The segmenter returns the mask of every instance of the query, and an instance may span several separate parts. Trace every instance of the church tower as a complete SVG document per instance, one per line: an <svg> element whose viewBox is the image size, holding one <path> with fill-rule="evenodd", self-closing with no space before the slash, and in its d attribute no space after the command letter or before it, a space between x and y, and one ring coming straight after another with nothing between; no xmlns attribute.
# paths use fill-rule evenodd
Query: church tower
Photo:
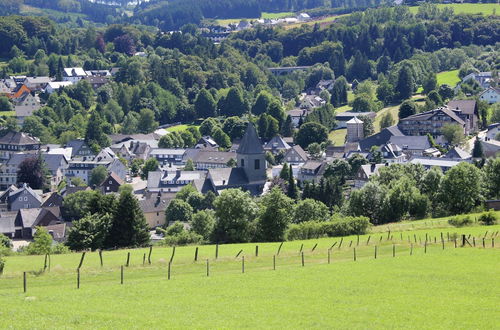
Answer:
<svg viewBox="0 0 500 330"><path fill-rule="evenodd" d="M237 151L237 166L244 169L244 170L249 182L254 182L265 181L267 177L266 173L267 165L265 157L265 153L253 123L249 123Z"/></svg>
<svg viewBox="0 0 500 330"><path fill-rule="evenodd" d="M364 123L355 116L350 120L346 122L347 130L347 141L345 142L357 142L363 139L364 137L363 124Z"/></svg>

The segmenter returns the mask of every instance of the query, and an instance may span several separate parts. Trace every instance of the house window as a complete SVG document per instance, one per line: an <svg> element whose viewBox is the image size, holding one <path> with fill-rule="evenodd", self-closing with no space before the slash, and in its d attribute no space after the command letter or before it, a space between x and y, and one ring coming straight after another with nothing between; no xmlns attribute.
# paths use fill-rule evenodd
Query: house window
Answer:
<svg viewBox="0 0 500 330"><path fill-rule="evenodd" d="M23 200L22 197L19 197L19 201L22 201Z"/></svg>
<svg viewBox="0 0 500 330"><path fill-rule="evenodd" d="M244 161L244 159L241 159L241 167L244 167L245 166Z"/></svg>
<svg viewBox="0 0 500 330"><path fill-rule="evenodd" d="M258 159L255 160L254 169L256 170L260 169L260 160Z"/></svg>
<svg viewBox="0 0 500 330"><path fill-rule="evenodd" d="M28 201L28 198L26 197L24 197L24 201Z"/></svg>

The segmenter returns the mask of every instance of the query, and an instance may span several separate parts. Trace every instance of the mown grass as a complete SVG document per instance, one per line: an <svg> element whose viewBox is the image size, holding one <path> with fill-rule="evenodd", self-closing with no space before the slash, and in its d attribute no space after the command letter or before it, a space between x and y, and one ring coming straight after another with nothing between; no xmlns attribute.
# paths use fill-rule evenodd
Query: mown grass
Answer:
<svg viewBox="0 0 500 330"><path fill-rule="evenodd" d="M100 269L97 253L88 254L81 272L81 288L76 290L75 270L80 254L52 256L52 270L39 276L28 275L28 292L23 294L20 271L36 267L41 264L43 257L8 257L5 275L0 278L0 327L39 328L90 328L284 328L489 328L500 321L495 302L500 292L496 279L499 271L498 249L477 247L457 248L445 238L445 250L440 243L427 245L426 250L421 243L414 244L411 257L406 237L402 241L395 232L390 239L384 234L371 235L371 240L367 246L367 235L360 237L359 245L355 236L343 238L343 247L334 246L329 265L327 251L333 242L339 243L339 238L320 239L305 241L285 242L273 270L272 256L276 253L279 243L259 244L259 257L254 256L255 244L219 245L219 260L214 259L215 246L200 247L200 262L193 263L194 246L177 248L171 271L171 279L167 281L167 261L173 248L154 248L153 253L153 265L141 266L143 249L132 250L131 266L125 269L124 284L120 284L119 266L125 261L125 251L104 252L105 267ZM487 228L493 233L499 226L452 229L456 232L468 233L481 237ZM413 231L421 240L427 234L431 237L439 234L439 230ZM242 260L234 257L240 249L244 249L246 273L242 274ZM206 275L206 258L210 258L210 277ZM300 250L303 243L305 264L302 268ZM393 243L396 248L396 258L392 255ZM356 261L352 260L355 246L357 254ZM374 260L375 244L378 254Z"/></svg>
<svg viewBox="0 0 500 330"><path fill-rule="evenodd" d="M262 12L261 18L264 19L275 19L287 17L294 17L295 15L295 13L291 12L282 12L274 13L266 12Z"/></svg>
<svg viewBox="0 0 500 330"><path fill-rule="evenodd" d="M380 132L381 128L380 126L382 118L386 113L390 113L393 119L395 125L396 124L397 124L399 120L399 109L400 105L398 103L398 105L386 107L379 111L376 115L374 122L374 129L376 133Z"/></svg>
<svg viewBox="0 0 500 330"><path fill-rule="evenodd" d="M177 125L166 128L167 131L172 133L175 132L181 132L186 130L187 128L192 127L200 127L196 125L179 124L181 125Z"/></svg>
<svg viewBox="0 0 500 330"><path fill-rule="evenodd" d="M498 15L497 11L499 7L498 3L465 3L461 4L439 4L436 6L440 9L447 8L453 8L455 14L478 14L491 15L495 13ZM418 7L409 7L410 11L414 14L418 12Z"/></svg>
<svg viewBox="0 0 500 330"><path fill-rule="evenodd" d="M282 12L274 13L266 12L262 12L260 19L275 19L287 17L293 17L296 15L292 12ZM222 25L237 24L242 20L252 21L258 19L256 18L235 18L231 19L218 19L216 20L217 24Z"/></svg>
<svg viewBox="0 0 500 330"><path fill-rule="evenodd" d="M332 141L335 146L339 146L344 145L345 141L346 133L347 135L347 129L345 128L341 128L343 129L337 129L330 132L328 138L329 136L329 140Z"/></svg>
<svg viewBox="0 0 500 330"><path fill-rule="evenodd" d="M449 71L441 72L436 75L437 77L437 84L439 85L446 84L452 87L452 88L456 86L460 81L460 79L458 75L460 70L456 69L458 70L453 70Z"/></svg>
<svg viewBox="0 0 500 330"><path fill-rule="evenodd" d="M11 117L16 116L16 115L15 111L0 111L0 117L2 116Z"/></svg>

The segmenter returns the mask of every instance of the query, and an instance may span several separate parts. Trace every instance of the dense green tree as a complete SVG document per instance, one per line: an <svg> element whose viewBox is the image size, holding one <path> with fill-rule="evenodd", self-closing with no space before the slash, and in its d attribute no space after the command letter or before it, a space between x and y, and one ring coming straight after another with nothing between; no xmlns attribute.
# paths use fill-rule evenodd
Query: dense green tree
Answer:
<svg viewBox="0 0 500 330"><path fill-rule="evenodd" d="M72 251L95 250L103 248L105 239L108 233L111 218L109 214L104 215L95 214L91 215L88 215L74 222L70 230L66 244Z"/></svg>
<svg viewBox="0 0 500 330"><path fill-rule="evenodd" d="M85 140L88 144L93 145L97 145L101 147L106 147L110 145L110 141L109 137L105 133L103 127L103 120L97 111L93 111L90 117L85 135Z"/></svg>
<svg viewBox="0 0 500 330"><path fill-rule="evenodd" d="M294 210L293 222L297 223L311 221L328 221L330 217L330 213L326 205L320 201L308 198L297 203L297 204Z"/></svg>
<svg viewBox="0 0 500 330"><path fill-rule="evenodd" d="M437 77L435 73L433 72L431 72L427 74L424 80L422 85L424 94L428 94L432 91L436 90L437 84Z"/></svg>
<svg viewBox="0 0 500 330"><path fill-rule="evenodd" d="M247 106L243 98L242 93L238 88L232 87L225 98L221 98L222 103L220 104L219 108L221 115L230 116L240 116L247 112Z"/></svg>
<svg viewBox="0 0 500 330"><path fill-rule="evenodd" d="M269 92L265 91L261 91L258 95L254 104L251 110L252 114L258 116L262 114L267 112L271 103L273 102L274 98Z"/></svg>
<svg viewBox="0 0 500 330"><path fill-rule="evenodd" d="M204 136L210 136L212 135L215 128L218 127L220 128L220 123L214 118L206 118L201 124L199 128L200 133Z"/></svg>
<svg viewBox="0 0 500 330"><path fill-rule="evenodd" d="M417 110L416 104L411 100L407 100L403 102L399 108L399 118L402 119L403 119L412 115L416 114Z"/></svg>
<svg viewBox="0 0 500 330"><path fill-rule="evenodd" d="M12 105L8 98L4 96L0 96L0 111L12 111Z"/></svg>
<svg viewBox="0 0 500 330"><path fill-rule="evenodd" d="M269 193L265 194L260 203L261 212L257 224L259 238L264 241L283 241L285 238L285 233L288 226L292 219L293 211L293 200L285 195L278 187L274 187Z"/></svg>
<svg viewBox="0 0 500 330"><path fill-rule="evenodd" d="M203 236L205 240L209 240L212 234L215 224L215 218L213 210L203 210L194 214L190 223L190 230L194 232L199 235Z"/></svg>
<svg viewBox="0 0 500 330"><path fill-rule="evenodd" d="M19 165L17 173L17 182L21 183L25 183L29 185L32 189L47 189L49 182L50 174L47 169L46 165L43 159L40 154L40 156L35 156L24 159Z"/></svg>
<svg viewBox="0 0 500 330"><path fill-rule="evenodd" d="M25 250L27 254L32 255L41 255L50 254L53 240L52 236L48 233L47 228L38 226L33 229L35 229L35 233L33 236L33 241L29 244Z"/></svg>
<svg viewBox="0 0 500 330"><path fill-rule="evenodd" d="M140 110L139 116L138 123L137 127L139 132L147 134L153 132L158 126L159 125L157 121L155 121L155 116L153 111L145 108Z"/></svg>
<svg viewBox="0 0 500 330"><path fill-rule="evenodd" d="M357 118L363 122L363 133L365 137L367 137L373 135L375 132L374 127L374 123L372 118L367 116L360 116Z"/></svg>
<svg viewBox="0 0 500 330"><path fill-rule="evenodd" d="M79 191L69 195L65 197L63 202L62 211L63 218L67 221L71 221L78 220L90 213L90 208L89 201L93 198L94 192L89 190L87 191Z"/></svg>
<svg viewBox="0 0 500 330"><path fill-rule="evenodd" d="M165 212L166 223L174 222L178 221L187 223L191 221L193 216L193 207L188 203L182 200L178 199L173 199L168 206Z"/></svg>
<svg viewBox="0 0 500 330"><path fill-rule="evenodd" d="M258 208L255 202L253 201L248 192L244 192L238 189L228 189L222 191L220 195L214 200L214 205L216 220L212 241L230 243L241 242L249 242L254 236L251 229L251 224L258 215Z"/></svg>
<svg viewBox="0 0 500 330"><path fill-rule="evenodd" d="M107 168L101 165L93 169L91 172L89 183L90 186L98 186L103 183L103 182L108 174Z"/></svg>
<svg viewBox="0 0 500 330"><path fill-rule="evenodd" d="M390 112L387 112L387 113L383 115L381 120L380 122L380 126L381 130L383 129L394 125L394 120Z"/></svg>
<svg viewBox="0 0 500 330"><path fill-rule="evenodd" d="M479 169L468 163L462 162L447 171L442 180L439 193L440 199L444 208L451 214L457 214L469 212L478 204L482 197L481 194L482 177Z"/></svg>
<svg viewBox="0 0 500 330"><path fill-rule="evenodd" d="M484 157L484 153L482 145L480 140L478 139L480 138L476 138L474 142L474 146L472 152L472 157L477 158L482 158Z"/></svg>
<svg viewBox="0 0 500 330"><path fill-rule="evenodd" d="M216 116L217 105L211 93L205 89L202 89L198 94L194 104L195 112L199 118L207 118Z"/></svg>
<svg viewBox="0 0 500 330"><path fill-rule="evenodd" d="M123 191L120 195L116 209L112 217L110 228L107 236L105 240L105 247L109 248L114 247L133 247L146 246L150 242L150 237L146 220L137 200L135 196L130 191Z"/></svg>
<svg viewBox="0 0 500 330"><path fill-rule="evenodd" d="M396 89L397 95L398 93L399 100L403 100L411 98L414 91L415 86L415 82L412 71L408 66L405 66L400 69L397 82Z"/></svg>
<svg viewBox="0 0 500 330"><path fill-rule="evenodd" d="M328 138L328 132L327 128L322 125L315 122L309 122L302 125L299 130L297 134L295 139L297 144L304 148L307 148L309 144L316 142L316 143L320 143L325 142Z"/></svg>
<svg viewBox="0 0 500 330"><path fill-rule="evenodd" d="M484 174L484 180L486 188L486 196L491 199L496 199L500 198L500 157L496 157L496 158L488 160L485 164L483 168Z"/></svg>
<svg viewBox="0 0 500 330"><path fill-rule="evenodd" d="M298 194L299 194L295 179L293 173L293 169L291 164L289 167L288 183L287 194L287 195L294 200L295 200L298 198Z"/></svg>
<svg viewBox="0 0 500 330"><path fill-rule="evenodd" d="M331 97L330 101L331 103L334 107L338 107L342 105L347 104L347 98L348 92L347 94L348 87L346 79L342 76L340 76L340 77L336 79L332 87L331 93Z"/></svg>
<svg viewBox="0 0 500 330"><path fill-rule="evenodd" d="M156 158L150 158L148 159L147 159L142 168L142 177L146 179L148 178L149 171L150 172L158 170L159 166L159 163Z"/></svg>
<svg viewBox="0 0 500 330"><path fill-rule="evenodd" d="M222 148L229 148L231 145L231 141L229 137L221 128L217 127L216 127L212 133L212 137L217 144Z"/></svg>
<svg viewBox="0 0 500 330"><path fill-rule="evenodd" d="M460 144L465 140L464 131L463 127L461 125L457 124L446 124L441 128L441 132L446 141L451 145L456 145Z"/></svg>
<svg viewBox="0 0 500 330"><path fill-rule="evenodd" d="M348 208L350 214L358 216L367 216L373 224L381 224L390 221L390 219L385 219L384 213L383 202L387 193L385 187L376 183L369 182L360 189L352 191L349 200Z"/></svg>

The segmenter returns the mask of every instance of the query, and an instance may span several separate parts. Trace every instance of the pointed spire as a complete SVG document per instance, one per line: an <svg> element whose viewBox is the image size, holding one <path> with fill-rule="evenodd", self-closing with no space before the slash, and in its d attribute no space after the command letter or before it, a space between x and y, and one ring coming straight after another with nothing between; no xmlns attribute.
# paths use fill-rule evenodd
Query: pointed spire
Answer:
<svg viewBox="0 0 500 330"><path fill-rule="evenodd" d="M256 130L253 124L249 121L247 128L239 146L237 153L242 154L263 154L264 150L261 143Z"/></svg>

